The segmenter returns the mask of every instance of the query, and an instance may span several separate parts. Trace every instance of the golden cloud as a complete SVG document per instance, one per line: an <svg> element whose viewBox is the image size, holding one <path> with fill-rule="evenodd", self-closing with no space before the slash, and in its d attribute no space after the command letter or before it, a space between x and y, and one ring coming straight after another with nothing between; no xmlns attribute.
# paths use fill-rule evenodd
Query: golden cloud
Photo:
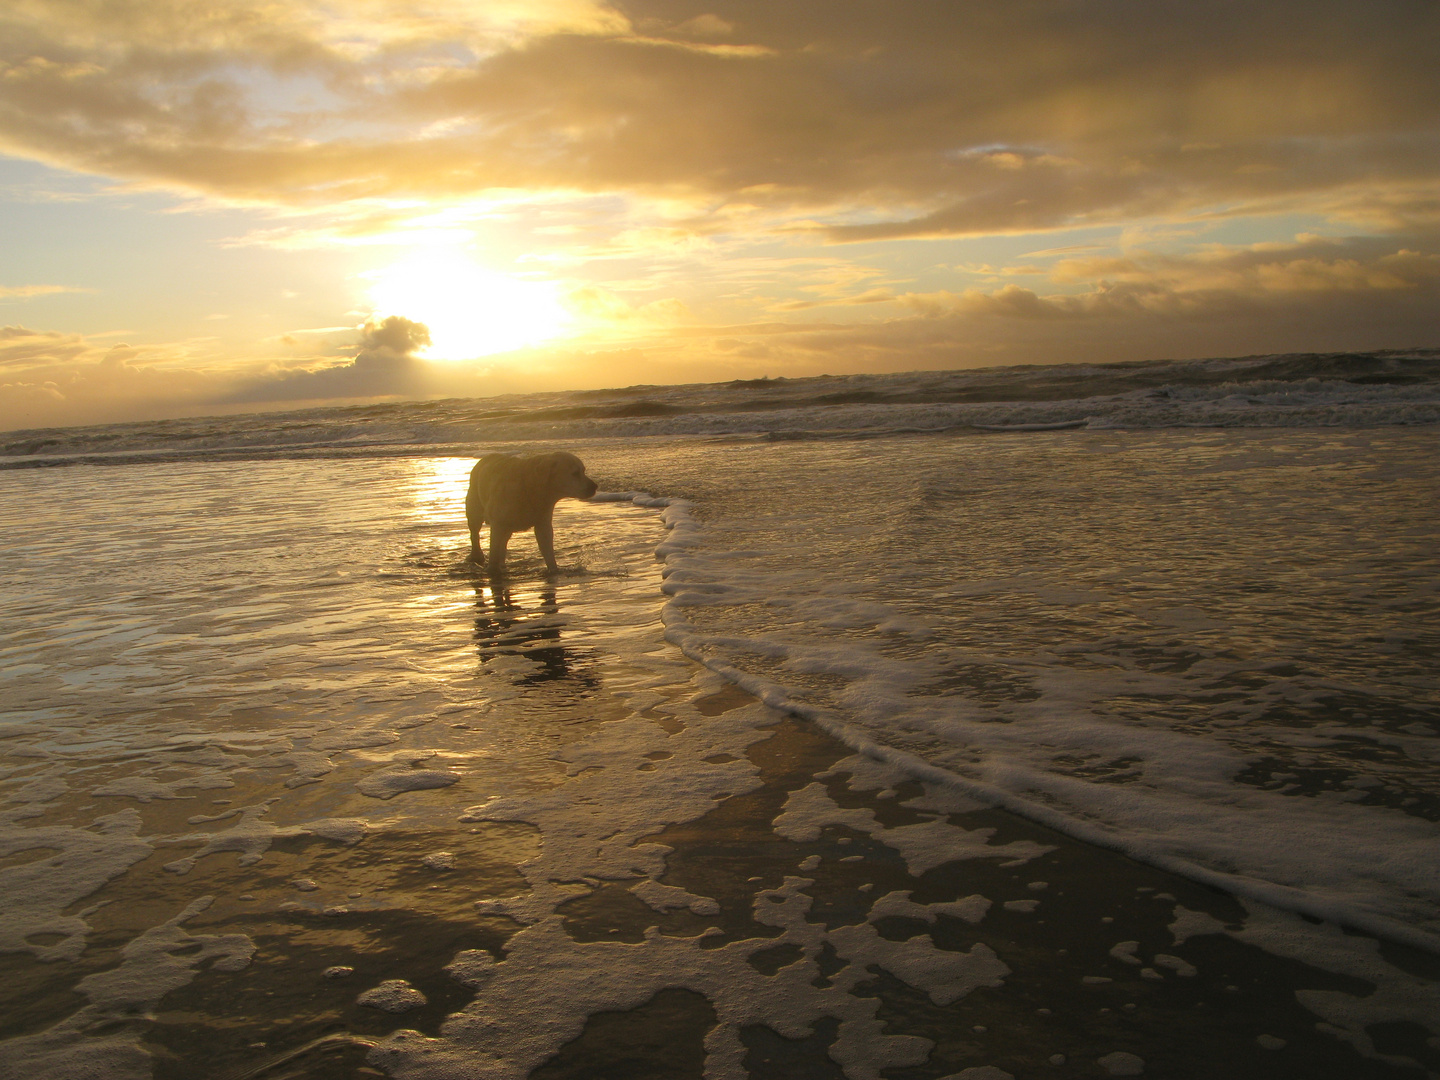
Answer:
<svg viewBox="0 0 1440 1080"><path fill-rule="evenodd" d="M908 293L897 298L902 305L924 317L958 316L995 316L1024 319L1084 319L1139 316L1196 319L1229 317L1240 311L1256 312L1294 306L1309 307L1318 293L1331 303L1356 300L1398 308L1440 307L1440 256L1403 249L1386 251L1380 241L1337 241L1310 237L1293 245L1264 244L1238 249L1213 248L1181 256L1135 253L1122 257L1069 258L1058 261L1050 276L1057 284L1089 284L1088 291L1046 295L1012 284L990 293L976 288L962 292Z"/></svg>
<svg viewBox="0 0 1440 1080"><path fill-rule="evenodd" d="M33 297L68 293L85 292L89 290L66 286L54 285L28 285L24 286L0 286L0 299L28 299Z"/></svg>
<svg viewBox="0 0 1440 1080"><path fill-rule="evenodd" d="M312 205L388 197L463 198L500 188L704 197L715 215L732 203L774 211L808 208L831 240L1043 230L1145 215L1320 207L1408 222L1437 204L1440 9L1422 0L1299 0L1226 8L1224 18L1203 5L1058 5L1035 0L875 5L719 4L702 11L670 0L642 0L619 8L588 0L473 4L443 0L417 7L395 0L278 4L256 0L211 5L165 0L96 5L20 0L0 20L0 144L9 152L144 183L275 205Z"/></svg>

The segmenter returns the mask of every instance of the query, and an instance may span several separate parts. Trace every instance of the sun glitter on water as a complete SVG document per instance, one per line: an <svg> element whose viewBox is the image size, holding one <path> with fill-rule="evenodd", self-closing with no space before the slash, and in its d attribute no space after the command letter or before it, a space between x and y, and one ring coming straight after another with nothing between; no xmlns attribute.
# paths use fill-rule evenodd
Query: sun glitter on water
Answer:
<svg viewBox="0 0 1440 1080"><path fill-rule="evenodd" d="M501 353L550 340L563 334L571 321L553 283L521 280L483 268L458 251L425 250L375 273L370 292L377 320L395 314L427 325L433 342L424 354L435 360L464 360Z"/></svg>

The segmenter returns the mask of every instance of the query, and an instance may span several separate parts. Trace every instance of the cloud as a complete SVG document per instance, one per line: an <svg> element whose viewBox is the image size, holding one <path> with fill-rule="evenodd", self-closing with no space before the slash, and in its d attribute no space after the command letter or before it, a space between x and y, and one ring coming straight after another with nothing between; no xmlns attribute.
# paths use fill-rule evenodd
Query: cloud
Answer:
<svg viewBox="0 0 1440 1080"><path fill-rule="evenodd" d="M1045 295L1012 284L991 292L973 288L962 292L908 293L897 298L901 304L925 317L960 315L1026 319L1225 319L1241 313L1257 314L1314 307L1317 299L1328 305L1360 305L1370 309L1377 320L1409 311L1440 308L1440 255L1404 249L1388 249L1384 241L1369 239L1338 240L1310 237L1293 244L1260 244L1238 249L1218 246L1185 255L1134 253L1121 257L1066 258L1057 262L1050 275L1057 284L1088 284L1088 291Z"/></svg>
<svg viewBox="0 0 1440 1080"><path fill-rule="evenodd" d="M363 326L352 359L338 364L323 356L300 356L298 368L270 364L240 372L185 343L132 346L128 344L105 345L79 335L34 330L17 326L0 327L0 430L237 411L269 403L280 407L315 400L362 400L427 395L438 371L413 355L430 340L425 326L397 316Z"/></svg>
<svg viewBox="0 0 1440 1080"><path fill-rule="evenodd" d="M33 331L24 327L11 325L0 327L0 370L33 368L48 363L73 361L91 348L80 335Z"/></svg>
<svg viewBox="0 0 1440 1080"><path fill-rule="evenodd" d="M637 305L630 303L610 290L591 285L572 290L564 299L565 306L578 315L593 320L600 320L623 326L634 324L646 324L654 326L670 326L692 321L692 315L686 304L677 298L664 298Z"/></svg>
<svg viewBox="0 0 1440 1080"><path fill-rule="evenodd" d="M223 383L221 378L196 367L183 344L137 349L125 344L105 346L78 335L33 330L18 326L0 327L0 430L100 422L140 415L181 415L206 401Z"/></svg>
<svg viewBox="0 0 1440 1080"><path fill-rule="evenodd" d="M29 299L33 297L67 293L85 292L89 290L57 285L28 285L26 286L0 286L0 299Z"/></svg>
<svg viewBox="0 0 1440 1080"><path fill-rule="evenodd" d="M246 380L233 391L218 400L220 404L253 403L277 403L339 399L368 399L390 397L423 396L427 389L426 366L415 357L415 352L430 343L430 333L424 325L400 316L390 316L377 323L367 323L361 330L359 348L354 358L347 363L300 370L272 370Z"/></svg>
<svg viewBox="0 0 1440 1080"><path fill-rule="evenodd" d="M429 341L424 325L396 315L349 331L351 359L337 363L333 356L306 354L236 370L233 363L201 352L199 343L105 345L79 335L40 331L18 326L0 327L0 431L243 412L406 398L474 397L584 385L609 385L595 380L600 371L638 381L661 370L672 370L679 382L694 372L684 359L630 349L586 350L528 350L488 367L426 362L414 354ZM337 327L318 335L317 347L329 348ZM288 336L298 345L303 336L293 334Z"/></svg>
<svg viewBox="0 0 1440 1080"><path fill-rule="evenodd" d="M702 218L742 202L758 215L808 211L831 241L1035 231L1159 214L1236 213L1259 207L1330 211L1406 227L1440 221L1434 163L1440 150L1434 102L1440 99L1440 9L1426 0L1284 0L1263 4L1060 4L1039 0L788 3L763 5L733 0L700 10L678 0L637 0L618 8L596 3L426 5L418 14L399 2L197 4L158 0L136 7L25 0L0 17L0 143L13 153L147 183L271 205L314 206L390 197L467 198L497 189L635 193L693 199Z"/></svg>

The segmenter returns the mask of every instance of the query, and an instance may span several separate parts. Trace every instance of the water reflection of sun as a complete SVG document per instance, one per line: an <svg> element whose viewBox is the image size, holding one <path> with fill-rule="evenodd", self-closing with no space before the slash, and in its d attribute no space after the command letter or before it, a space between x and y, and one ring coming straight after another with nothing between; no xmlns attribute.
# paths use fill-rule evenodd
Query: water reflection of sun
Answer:
<svg viewBox="0 0 1440 1080"><path fill-rule="evenodd" d="M475 462L470 458L430 458L416 460L413 464L414 475L411 496L411 511L417 518L443 526L458 522L457 529L464 531L464 503L469 481L469 473Z"/></svg>
<svg viewBox="0 0 1440 1080"><path fill-rule="evenodd" d="M428 326L432 343L425 355L436 360L464 360L504 352L549 340L565 333L570 321L554 283L522 280L486 269L454 249L425 249L374 274L370 292L377 319L396 314Z"/></svg>

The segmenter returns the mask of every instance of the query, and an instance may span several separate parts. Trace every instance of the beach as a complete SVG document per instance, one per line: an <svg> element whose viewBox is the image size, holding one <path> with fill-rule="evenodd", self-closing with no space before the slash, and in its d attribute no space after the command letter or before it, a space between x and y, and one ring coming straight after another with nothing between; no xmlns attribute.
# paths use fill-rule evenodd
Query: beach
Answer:
<svg viewBox="0 0 1440 1080"><path fill-rule="evenodd" d="M479 445L454 427L367 446L342 410L286 447L243 417L196 452L114 431L57 467L0 471L0 508L8 528L0 939L6 1002L0 1073L60 1077L822 1077L993 1080L1038 1077L1422 1077L1440 1074L1434 757L1432 427L1125 429L835 431L835 412L815 413L803 437L708 431L630 434L539 431L488 447L574 449L603 493L556 509L560 575L547 580L531 537L516 537L504 588L467 565L462 498ZM1053 403L999 421L1071 424Z"/></svg>
<svg viewBox="0 0 1440 1080"><path fill-rule="evenodd" d="M1440 0L1215 5L1083 2L715 3L661 0L17 0L0 11L0 1080L1440 1080Z"/></svg>

